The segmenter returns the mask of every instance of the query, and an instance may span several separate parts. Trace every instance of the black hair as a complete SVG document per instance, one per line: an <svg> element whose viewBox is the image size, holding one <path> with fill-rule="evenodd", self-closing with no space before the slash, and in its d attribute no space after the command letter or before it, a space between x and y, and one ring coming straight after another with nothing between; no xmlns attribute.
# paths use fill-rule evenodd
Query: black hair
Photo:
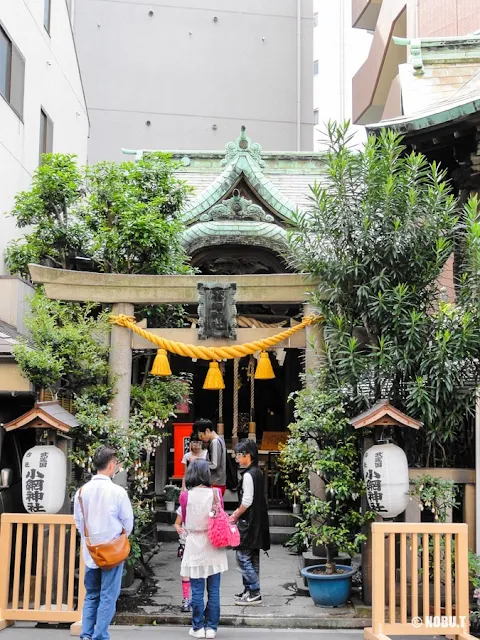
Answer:
<svg viewBox="0 0 480 640"><path fill-rule="evenodd" d="M207 461L202 459L198 459L191 462L188 467L185 478L186 489L190 489L202 485L209 487L211 484L211 477L209 465Z"/></svg>
<svg viewBox="0 0 480 640"><path fill-rule="evenodd" d="M241 453L250 454L253 464L258 464L258 448L256 442L250 439L244 439L238 443L235 447L235 453Z"/></svg>
<svg viewBox="0 0 480 640"><path fill-rule="evenodd" d="M197 442L201 443L202 441L199 436L197 431L193 431L191 435L190 436L190 442Z"/></svg>
<svg viewBox="0 0 480 640"><path fill-rule="evenodd" d="M93 459L93 464L94 468L98 471L102 471L106 469L110 462L115 458L117 453L115 449L109 446L104 445L98 448L95 452Z"/></svg>
<svg viewBox="0 0 480 640"><path fill-rule="evenodd" d="M194 424L193 425L193 431L197 434L206 432L207 429L213 431L213 424L211 420L202 418L197 420L196 420Z"/></svg>

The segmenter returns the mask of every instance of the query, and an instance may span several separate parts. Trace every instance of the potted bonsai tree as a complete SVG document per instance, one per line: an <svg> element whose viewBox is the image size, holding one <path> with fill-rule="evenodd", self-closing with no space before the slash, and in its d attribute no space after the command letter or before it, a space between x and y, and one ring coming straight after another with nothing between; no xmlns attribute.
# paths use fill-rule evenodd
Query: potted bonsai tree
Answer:
<svg viewBox="0 0 480 640"><path fill-rule="evenodd" d="M346 417L341 395L338 391L322 389L321 381L317 380L318 386L311 386L297 393L295 401L295 423L290 426L290 436L281 454L281 463L285 469L297 468L299 475L298 493L302 506L302 518L297 525L296 541L303 540L304 545L321 544L325 546L327 559L325 564L311 566L302 570L302 574L307 580L312 598L317 606L342 606L347 602L350 594L353 571L349 566L336 564L335 559L339 552L354 554L358 552L360 544L366 538L361 532L362 526L373 520L376 515L371 512L361 513L360 498L364 491L364 484L361 477L357 436ZM312 473L317 474L324 484L324 496L314 495L310 478Z"/></svg>
<svg viewBox="0 0 480 640"><path fill-rule="evenodd" d="M171 484L165 486L166 510L172 512L175 510L175 506L181 492L181 490L179 486Z"/></svg>

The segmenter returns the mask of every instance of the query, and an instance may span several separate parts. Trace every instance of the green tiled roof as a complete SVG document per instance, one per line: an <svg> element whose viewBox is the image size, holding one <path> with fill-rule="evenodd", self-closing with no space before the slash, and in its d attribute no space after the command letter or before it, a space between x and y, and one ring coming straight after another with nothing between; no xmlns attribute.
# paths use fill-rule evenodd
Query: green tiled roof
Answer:
<svg viewBox="0 0 480 640"><path fill-rule="evenodd" d="M220 176L206 189L200 193L193 201L189 203L185 211L185 221L187 225L194 222L214 204L222 200L237 183L243 177L247 183L258 196L260 200L277 213L280 218L286 221L291 222L298 207L279 191L264 174L263 169L265 163L261 158L261 146L257 143L252 144L251 140L246 136L244 126L242 132L237 141L226 145L226 154L222 163L225 167Z"/></svg>
<svg viewBox="0 0 480 640"><path fill-rule="evenodd" d="M267 247L278 254L283 254L287 246L285 229L273 223L242 220L234 221L227 221L219 220L217 221L197 222L188 227L183 234L183 243L188 253L192 253L204 247L220 244L244 244Z"/></svg>

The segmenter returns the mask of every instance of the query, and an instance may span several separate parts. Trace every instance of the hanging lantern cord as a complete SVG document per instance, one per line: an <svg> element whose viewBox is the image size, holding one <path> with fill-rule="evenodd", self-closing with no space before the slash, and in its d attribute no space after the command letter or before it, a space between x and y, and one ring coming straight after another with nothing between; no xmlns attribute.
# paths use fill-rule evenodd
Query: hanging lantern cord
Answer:
<svg viewBox="0 0 480 640"><path fill-rule="evenodd" d="M234 358L233 387L233 420L232 439L234 447L238 440L238 392L239 370L239 358Z"/></svg>
<svg viewBox="0 0 480 640"><path fill-rule="evenodd" d="M223 407L223 390L221 387L219 390L218 419L217 431L219 435L224 435ZM222 377L224 376L225 366L223 362L219 364Z"/></svg>
<svg viewBox="0 0 480 640"><path fill-rule="evenodd" d="M256 441L256 433L255 410L255 360L252 354L249 361L249 368L248 368L250 379L250 416L248 438L252 440Z"/></svg>
<svg viewBox="0 0 480 640"><path fill-rule="evenodd" d="M250 421L253 422L255 417L255 406L254 408L255 400L255 375L254 377L255 369L255 364L254 357L250 355L249 366L250 388Z"/></svg>

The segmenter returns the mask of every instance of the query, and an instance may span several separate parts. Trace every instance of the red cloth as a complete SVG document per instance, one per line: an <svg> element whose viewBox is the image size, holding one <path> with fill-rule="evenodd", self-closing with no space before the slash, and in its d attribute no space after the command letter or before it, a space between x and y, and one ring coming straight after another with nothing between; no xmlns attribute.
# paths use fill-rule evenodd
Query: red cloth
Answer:
<svg viewBox="0 0 480 640"><path fill-rule="evenodd" d="M212 485L211 484L212 488L216 488L220 490L222 497L224 496L226 489L226 485Z"/></svg>

